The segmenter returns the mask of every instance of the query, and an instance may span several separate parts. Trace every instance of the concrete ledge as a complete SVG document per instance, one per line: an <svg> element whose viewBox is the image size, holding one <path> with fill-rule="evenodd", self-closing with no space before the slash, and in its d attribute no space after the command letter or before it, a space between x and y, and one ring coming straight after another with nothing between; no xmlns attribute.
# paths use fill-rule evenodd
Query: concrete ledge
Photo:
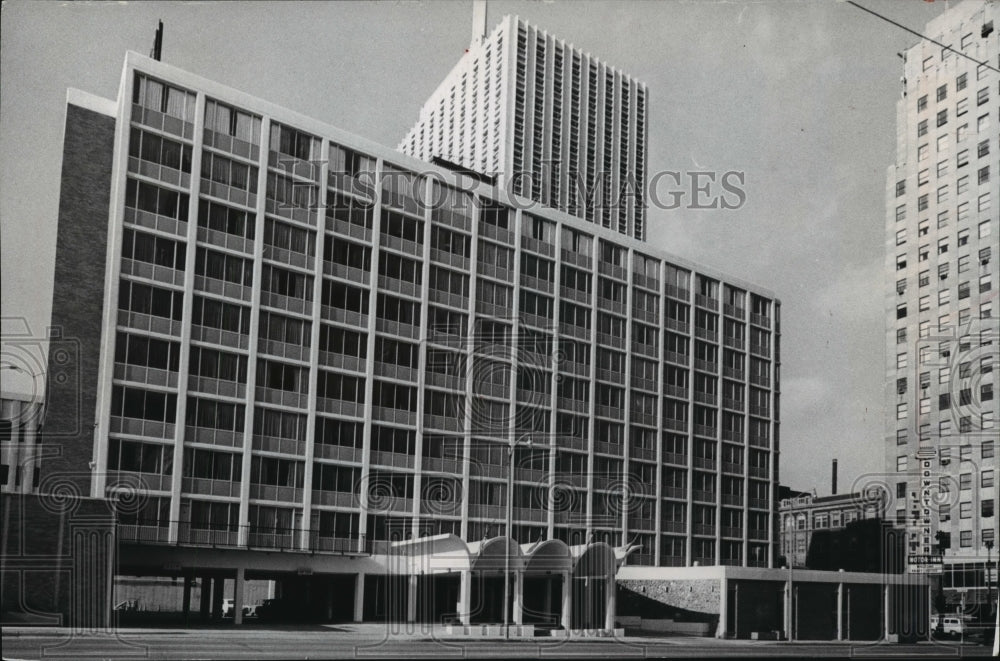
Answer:
<svg viewBox="0 0 1000 661"><path fill-rule="evenodd" d="M620 616L616 618L616 625L643 632L672 633L693 636L710 636L712 625L706 622L680 622L665 618L644 618L640 616Z"/></svg>
<svg viewBox="0 0 1000 661"><path fill-rule="evenodd" d="M474 624L472 625L444 625L443 630L444 635L458 637L507 638L506 626L498 624ZM510 637L523 638L531 638L535 636L535 625L510 625L509 630Z"/></svg>
<svg viewBox="0 0 1000 661"><path fill-rule="evenodd" d="M617 638L624 637L625 633L624 628L616 628L612 630L599 629L551 630L552 637L569 638L573 639L582 638Z"/></svg>
<svg viewBox="0 0 1000 661"><path fill-rule="evenodd" d="M751 632L751 640L757 640L776 641L781 639L781 633L774 631L764 631L760 632Z"/></svg>

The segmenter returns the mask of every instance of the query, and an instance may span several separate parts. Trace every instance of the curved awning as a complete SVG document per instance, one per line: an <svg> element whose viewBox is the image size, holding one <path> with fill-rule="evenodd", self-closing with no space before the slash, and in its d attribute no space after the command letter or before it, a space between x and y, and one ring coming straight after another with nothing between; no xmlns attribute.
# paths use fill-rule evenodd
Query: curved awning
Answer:
<svg viewBox="0 0 1000 661"><path fill-rule="evenodd" d="M388 566L390 572L397 574L426 574L459 572L469 570L488 573L501 573L509 566L510 571L522 571L529 574L541 574L571 572L577 577L603 577L617 572L617 568L636 547L613 548L605 542L595 542L570 547L561 540L553 539L520 545L510 537L500 536L469 543L454 534L442 534L392 543Z"/></svg>
<svg viewBox="0 0 1000 661"><path fill-rule="evenodd" d="M523 570L525 559L520 546L511 538L504 536L500 536L468 544L469 552L472 559L471 570L485 572L502 572L509 566L510 571L518 571Z"/></svg>
<svg viewBox="0 0 1000 661"><path fill-rule="evenodd" d="M613 575L617 572L618 562L613 548L605 542L593 542L586 545L579 545L569 548L574 557L573 575L578 578L587 577L607 577L609 573Z"/></svg>
<svg viewBox="0 0 1000 661"><path fill-rule="evenodd" d="M573 557L568 546L562 541L555 538L521 546L526 558L525 573L558 573L571 571L573 566Z"/></svg>

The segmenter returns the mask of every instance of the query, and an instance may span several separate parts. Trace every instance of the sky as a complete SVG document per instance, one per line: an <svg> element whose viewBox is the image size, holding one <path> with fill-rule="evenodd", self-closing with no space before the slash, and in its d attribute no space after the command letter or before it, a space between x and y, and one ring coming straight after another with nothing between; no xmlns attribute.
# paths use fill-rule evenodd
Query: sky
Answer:
<svg viewBox="0 0 1000 661"><path fill-rule="evenodd" d="M884 302L885 176L895 154L895 107L901 91L902 62L896 53L914 44L918 38L844 2L831 0L492 2L488 5L489 30L506 14L516 14L649 85L648 172L742 171L747 202L736 210L650 209L649 244L772 290L782 301L781 482L796 488L830 494L830 460L839 459L841 493L866 473L883 471ZM472 1L373 2L71 3L3 0L0 21L0 288L6 354L43 335L50 318L65 99L68 86L115 99L126 50L149 53L158 18L164 21L163 61L389 146L395 146L417 118L420 107L461 56L471 37ZM918 31L949 6L943 1L860 0L861 4ZM3 390L31 390L31 375L4 370Z"/></svg>

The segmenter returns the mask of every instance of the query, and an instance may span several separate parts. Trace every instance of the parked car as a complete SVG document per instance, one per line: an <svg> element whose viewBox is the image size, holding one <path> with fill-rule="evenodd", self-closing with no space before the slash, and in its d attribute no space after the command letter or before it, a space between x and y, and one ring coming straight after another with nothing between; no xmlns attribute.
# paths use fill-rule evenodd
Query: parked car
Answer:
<svg viewBox="0 0 1000 661"><path fill-rule="evenodd" d="M223 618L230 618L234 616L235 604L234 599L225 599L223 602ZM249 606L251 605L245 605L241 608L243 617L249 617L256 616L257 605Z"/></svg>
<svg viewBox="0 0 1000 661"><path fill-rule="evenodd" d="M952 615L933 615L930 622L931 628L935 635L955 638L963 636L965 625L961 617Z"/></svg>

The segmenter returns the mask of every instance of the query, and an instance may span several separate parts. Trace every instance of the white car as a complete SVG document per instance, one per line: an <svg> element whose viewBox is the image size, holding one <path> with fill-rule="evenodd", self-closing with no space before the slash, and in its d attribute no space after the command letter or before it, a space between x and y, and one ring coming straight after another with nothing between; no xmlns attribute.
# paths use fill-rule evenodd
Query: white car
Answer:
<svg viewBox="0 0 1000 661"><path fill-rule="evenodd" d="M933 615L930 622L932 631L937 633L940 624L942 635L950 637L961 637L964 630L964 624L962 618L955 616L944 615L946 616Z"/></svg>

